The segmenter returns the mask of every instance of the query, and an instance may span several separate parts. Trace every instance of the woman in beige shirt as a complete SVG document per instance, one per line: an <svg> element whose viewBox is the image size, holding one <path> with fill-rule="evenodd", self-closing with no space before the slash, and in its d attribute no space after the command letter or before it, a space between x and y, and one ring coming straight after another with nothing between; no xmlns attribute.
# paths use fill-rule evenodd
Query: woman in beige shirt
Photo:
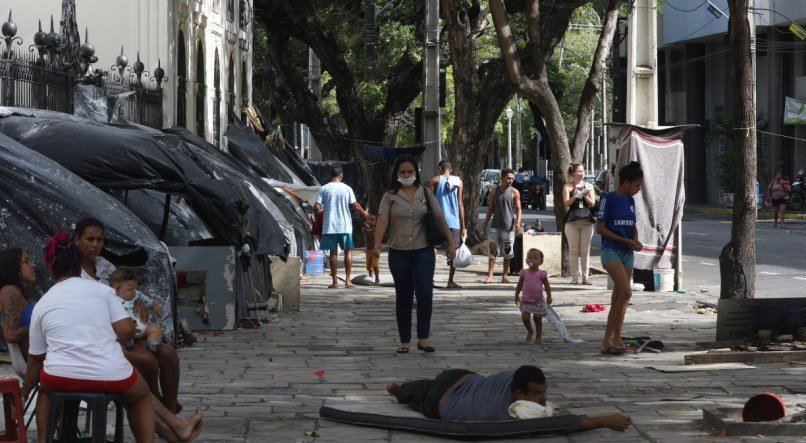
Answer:
<svg viewBox="0 0 806 443"><path fill-rule="evenodd" d="M422 186L416 161L411 155L402 155L397 158L393 167L391 182L380 203L378 220L375 235L375 253L378 257L381 252L381 244L388 227L390 235L388 263L395 284L396 298L396 313L400 344L397 353L407 353L410 349L412 308L415 295L417 302L417 348L428 353L436 351L429 343L435 261L435 252L433 247L427 240L423 220L427 212L425 197L429 198L431 209L437 219L447 243L446 255L453 260L455 253L455 245L436 198Z"/></svg>

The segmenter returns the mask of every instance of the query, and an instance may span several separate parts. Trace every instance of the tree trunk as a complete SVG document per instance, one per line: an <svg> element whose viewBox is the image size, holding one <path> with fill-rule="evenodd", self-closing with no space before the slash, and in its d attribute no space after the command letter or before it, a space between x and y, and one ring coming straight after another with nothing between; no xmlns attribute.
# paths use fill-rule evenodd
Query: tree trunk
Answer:
<svg viewBox="0 0 806 443"><path fill-rule="evenodd" d="M445 29L448 35L450 60L453 71L455 102L455 118L451 142L449 148L449 157L454 163L454 173L463 179L463 201L469 245L476 244L483 240L479 227L479 207L480 175L484 162L494 145L491 140L496 121L514 93L514 85L507 79L505 62L499 59L477 64L477 38L479 31L487 26L486 14L480 7L478 0L471 1L441 0L441 7L445 21Z"/></svg>
<svg viewBox="0 0 806 443"><path fill-rule="evenodd" d="M748 0L734 0L729 3L730 16L729 23L729 38L731 61L732 87L735 92L732 104L732 112L734 119L734 141L732 149L735 149L736 168L735 189L731 233L731 239L719 255L721 284L720 298L731 299L745 299L754 297L755 287L755 233L756 211L755 191L756 151L756 134L753 129L755 121L754 84L751 50L751 31L748 16Z"/></svg>
<svg viewBox="0 0 806 443"><path fill-rule="evenodd" d="M551 156L550 165L554 175L552 185L555 218L558 231L563 233L565 208L562 202L562 188L566 179L566 169L572 158L569 142L558 103L548 81L546 66L554 47L568 28L572 9L589 2L584 1L546 2L545 7L540 0L529 0L526 14L528 37L527 47L529 51L533 76L526 75L521 65L521 59L508 20L504 0L490 0L490 7L499 43L510 77L515 84L519 94L538 107L545 121L550 142ZM596 91L601 84L601 71L608 53L607 48L612 41L615 30L615 21L620 0L609 0L608 12L603 31L599 38L594 65L591 69L579 107L580 112L591 107ZM570 269L566 239L563 234L563 275L568 275ZM587 132L587 128L579 128L577 135Z"/></svg>

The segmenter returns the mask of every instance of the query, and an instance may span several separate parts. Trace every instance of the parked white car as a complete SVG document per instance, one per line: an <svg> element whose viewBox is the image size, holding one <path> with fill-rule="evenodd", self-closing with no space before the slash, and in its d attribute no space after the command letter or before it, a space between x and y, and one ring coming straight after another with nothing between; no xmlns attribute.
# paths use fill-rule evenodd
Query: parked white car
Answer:
<svg viewBox="0 0 806 443"><path fill-rule="evenodd" d="M480 183L479 204L482 206L486 206L488 202L489 193L492 188L499 185L500 183L501 174L499 169L486 169L482 171Z"/></svg>

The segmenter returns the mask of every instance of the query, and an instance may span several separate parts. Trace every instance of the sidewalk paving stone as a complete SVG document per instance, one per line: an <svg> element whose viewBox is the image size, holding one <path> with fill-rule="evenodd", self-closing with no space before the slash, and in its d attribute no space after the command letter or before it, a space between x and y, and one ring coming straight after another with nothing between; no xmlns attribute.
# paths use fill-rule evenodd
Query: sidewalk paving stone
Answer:
<svg viewBox="0 0 806 443"><path fill-rule="evenodd" d="M394 287L362 287L356 290L328 289L329 275L303 277L300 312L279 313L277 319L259 329L200 334L197 345L179 350L181 369L180 399L188 412L200 405L205 413L204 431L198 441L269 442L434 442L451 441L405 432L352 426L320 419L317 410L324 404L344 402L393 402L384 390L385 383L432 376L447 368L469 368L484 375L528 363L542 367L548 375L548 394L555 404L573 412L592 414L625 413L633 418L634 426L624 433L604 430L541 439L548 442L722 441L702 428L701 408L715 406L740 406L753 394L770 390L781 394L792 413L804 409L806 395L792 394L783 387L802 385L806 364L758 364L753 370L665 373L646 368L655 365L683 364L683 354L696 350L696 342L714 340L716 317L695 314L695 300L715 301L715 295L635 292L626 318L624 335L635 336L647 335L665 342L668 352L602 356L598 349L608 313L580 313L582 305L593 302L609 305L610 291L605 288L605 276L593 276L594 286L571 286L566 278L552 278L554 305L573 336L586 341L579 344L564 344L547 321L543 327L547 353L524 341L525 331L513 300L515 283L481 285L486 264L478 259L475 265L456 274L462 290L435 289L431 342L438 351L430 356L413 348L408 355L399 355L394 310ZM444 282L447 271L443 256L439 256L436 282ZM799 441L795 439L749 436L746 441ZM354 254L354 270L363 271L363 254ZM0 374L12 375L11 367L3 366ZM321 378L313 373L319 369L326 372ZM319 438L304 434L316 430Z"/></svg>

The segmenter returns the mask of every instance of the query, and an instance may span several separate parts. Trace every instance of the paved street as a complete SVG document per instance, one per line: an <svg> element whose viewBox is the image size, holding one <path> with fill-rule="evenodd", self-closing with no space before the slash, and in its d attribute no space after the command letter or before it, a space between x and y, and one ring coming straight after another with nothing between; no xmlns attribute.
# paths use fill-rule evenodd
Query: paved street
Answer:
<svg viewBox="0 0 806 443"><path fill-rule="evenodd" d="M179 351L182 367L181 401L189 411L199 404L205 411L205 429L200 441L298 442L362 441L440 441L413 434L350 426L319 419L317 411L321 405L342 402L393 402L383 389L387 382L432 376L449 367L470 368L481 373L490 373L530 362L547 370L550 400L573 413L594 415L618 412L630 415L636 425L623 434L605 430L552 438L548 441L707 441L715 439L700 428L702 406L740 406L752 394L771 390L782 395L791 414L806 407L806 399L787 390L784 386L806 388L804 364L759 364L755 369L673 373L662 373L646 367L661 364L682 364L684 353L694 350L696 341L714 339L715 316L697 315L692 307L692 300L717 294L636 293L626 321L625 335L648 335L665 343L668 352L606 357L599 355L599 343L607 313L580 313L580 307L587 303L606 303L609 297L603 276L594 276L591 289L554 282L554 305L573 335L587 341L577 345L564 344L547 324L543 331L548 353L523 342L525 332L512 299L514 284L481 285L483 262L458 273L463 291L436 289L432 335L436 353L430 356L414 350L406 356L393 353L397 345L393 288L326 289L328 276L304 277L301 312L283 313L262 329L202 334L200 344ZM444 285L446 268L440 259L438 283ZM787 441L787 438L761 439L752 436L752 440ZM321 435L315 438L304 433L316 430ZM2 366L2 373L11 374L10 366ZM321 379L313 373L318 370L326 371ZM364 268L359 259L355 269Z"/></svg>
<svg viewBox="0 0 806 443"><path fill-rule="evenodd" d="M756 225L756 243L757 265L756 298L805 296L803 289L806 279L806 220L790 220L784 229L774 229L772 220L759 220ZM719 265L718 258L722 248L729 241L731 225L729 217L684 213L683 225L684 287L687 291L700 292L706 291L718 297L719 292ZM553 207L549 205L546 211L528 210L524 211L524 222L529 225L538 219L548 231L556 231L556 226L553 213ZM591 251L592 257L598 257L600 253L601 237L594 234ZM480 217L483 221L485 208L480 208Z"/></svg>

